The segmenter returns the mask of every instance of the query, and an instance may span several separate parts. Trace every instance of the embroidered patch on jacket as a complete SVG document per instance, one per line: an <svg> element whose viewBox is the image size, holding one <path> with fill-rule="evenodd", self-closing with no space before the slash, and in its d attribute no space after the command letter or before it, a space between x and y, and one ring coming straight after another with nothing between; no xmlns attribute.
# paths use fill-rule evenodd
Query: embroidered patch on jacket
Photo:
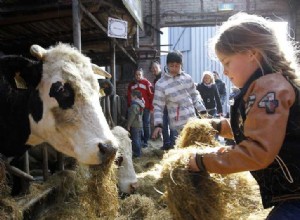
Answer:
<svg viewBox="0 0 300 220"><path fill-rule="evenodd" d="M255 100L256 100L256 96L254 95L250 95L248 98L246 105L245 112L247 115L249 111L254 104Z"/></svg>
<svg viewBox="0 0 300 220"><path fill-rule="evenodd" d="M270 92L268 93L264 96L263 97L258 104L258 107L263 108L265 108L267 114L271 114L275 113L275 109L277 108L279 104L278 105L278 100L275 99L275 92Z"/></svg>

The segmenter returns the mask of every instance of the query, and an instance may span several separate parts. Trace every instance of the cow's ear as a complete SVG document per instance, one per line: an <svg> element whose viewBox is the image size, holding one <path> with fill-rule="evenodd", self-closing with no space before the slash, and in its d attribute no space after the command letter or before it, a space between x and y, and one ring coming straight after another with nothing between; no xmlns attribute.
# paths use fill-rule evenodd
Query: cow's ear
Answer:
<svg viewBox="0 0 300 220"><path fill-rule="evenodd" d="M41 80L42 68L42 63L38 61L36 61L17 55L5 55L7 56L2 56L0 59L0 68L2 72L1 74L3 74L10 84L14 87L16 87L15 77L18 72L19 76L23 79L26 84L27 87L36 87L40 81Z"/></svg>
<svg viewBox="0 0 300 220"><path fill-rule="evenodd" d="M32 55L33 56L40 60L43 60L47 52L47 50L38 45L32 45L30 49L30 52Z"/></svg>

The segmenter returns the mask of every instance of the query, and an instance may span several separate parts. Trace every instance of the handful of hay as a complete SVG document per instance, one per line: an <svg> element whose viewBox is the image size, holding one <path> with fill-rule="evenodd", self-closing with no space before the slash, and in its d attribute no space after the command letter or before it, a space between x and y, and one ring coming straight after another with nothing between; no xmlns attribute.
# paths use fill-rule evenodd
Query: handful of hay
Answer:
<svg viewBox="0 0 300 220"><path fill-rule="evenodd" d="M162 163L161 181L165 188L164 198L174 219L244 219L252 213L250 212L257 208L257 205L260 201L259 197L253 200L248 198L249 195L258 194L255 189L253 180L247 172L227 175L214 174L210 174L206 172L190 172L186 167L190 154L198 152L203 153L213 148L219 144L215 139L215 132L208 120L198 119L194 119L189 121L183 129L176 143L176 149L172 150L165 154Z"/></svg>
<svg viewBox="0 0 300 220"><path fill-rule="evenodd" d="M98 217L110 219L116 218L118 214L119 205L118 196L117 181L115 172L116 170L115 165L113 159L108 165L99 167L94 168L90 168L90 177L87 181L87 189L86 193L82 194L80 199L86 209L90 212L94 213Z"/></svg>

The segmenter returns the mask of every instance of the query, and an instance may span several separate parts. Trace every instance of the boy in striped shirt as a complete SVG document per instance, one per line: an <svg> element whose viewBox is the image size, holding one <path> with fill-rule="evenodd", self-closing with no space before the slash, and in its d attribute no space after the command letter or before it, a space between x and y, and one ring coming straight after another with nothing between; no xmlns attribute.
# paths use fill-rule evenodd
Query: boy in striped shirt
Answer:
<svg viewBox="0 0 300 220"><path fill-rule="evenodd" d="M206 113L206 109L202 101L202 98L197 90L194 82L190 75L182 71L182 54L178 51L173 51L168 53L167 58L167 70L165 74L158 80L155 86L154 98L153 102L154 110L154 124L155 128L152 135L155 140L162 131L163 117L163 112L165 105L167 108L169 116L170 128L175 130L177 134L176 133L176 137L190 117L196 117L196 113L195 109L201 114Z"/></svg>

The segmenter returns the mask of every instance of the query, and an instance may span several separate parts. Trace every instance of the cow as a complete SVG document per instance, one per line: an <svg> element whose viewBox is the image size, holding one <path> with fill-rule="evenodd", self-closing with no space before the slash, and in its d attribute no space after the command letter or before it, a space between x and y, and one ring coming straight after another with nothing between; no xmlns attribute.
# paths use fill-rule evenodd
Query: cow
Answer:
<svg viewBox="0 0 300 220"><path fill-rule="evenodd" d="M16 55L4 55L0 59L0 153L8 158L15 158L11 161L12 165L31 147L43 142L49 142L56 150L76 159L83 164L102 164L114 157L116 153L118 144L107 123L99 103L99 85L95 73L104 73L99 67L91 63L90 59L68 44L59 43L52 47L45 49L38 45L31 45L30 52L37 60L31 59ZM20 186L13 186L11 194L16 195L20 193Z"/></svg>
<svg viewBox="0 0 300 220"><path fill-rule="evenodd" d="M117 140L118 144L117 160L118 170L117 174L118 182L118 187L120 194L126 195L131 194L135 192L138 186L137 181L137 177L134 168L132 158L132 142L129 136L129 132L122 127L121 126L117 126L112 129L113 136L114 135Z"/></svg>
<svg viewBox="0 0 300 220"><path fill-rule="evenodd" d="M117 154L115 159L117 170L117 181L119 193L122 198L135 192L138 186L137 181L137 177L134 168L132 158L132 142L129 136L129 132L120 126L116 126L111 130L113 134L117 141L117 149L118 147ZM30 166L35 169L31 171L42 173L41 167L43 162L43 156L42 147L46 147L48 152L48 158L49 168L52 174L56 171L57 159L57 153L48 143L43 143L38 146L33 147L29 149Z"/></svg>

